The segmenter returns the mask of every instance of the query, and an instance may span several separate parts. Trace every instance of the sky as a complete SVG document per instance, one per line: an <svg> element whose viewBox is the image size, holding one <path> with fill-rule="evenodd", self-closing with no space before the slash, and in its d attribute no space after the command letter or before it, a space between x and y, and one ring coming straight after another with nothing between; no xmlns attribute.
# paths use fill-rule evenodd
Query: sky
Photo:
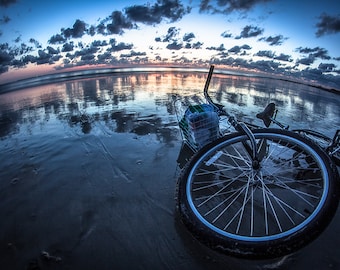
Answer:
<svg viewBox="0 0 340 270"><path fill-rule="evenodd" d="M310 1L302 0L148 0L105 1L61 0L57 1L17 0L0 0L0 85L12 81L27 77L41 75L52 71L60 72L76 68L110 67L138 65L206 66L213 64L221 68L251 72L259 72L274 75L302 79L340 90L340 5L337 0Z"/></svg>

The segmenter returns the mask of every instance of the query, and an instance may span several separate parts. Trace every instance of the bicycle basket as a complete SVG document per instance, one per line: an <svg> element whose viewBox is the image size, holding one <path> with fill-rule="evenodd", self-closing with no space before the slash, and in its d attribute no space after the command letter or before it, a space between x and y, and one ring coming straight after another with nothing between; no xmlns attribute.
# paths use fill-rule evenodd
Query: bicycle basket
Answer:
<svg viewBox="0 0 340 270"><path fill-rule="evenodd" d="M179 126L183 134L183 138L193 151L196 151L201 148L208 143L212 141L217 139L219 135L219 118L213 106L209 104L200 104L196 105L189 105L184 114L182 118L179 122Z"/></svg>

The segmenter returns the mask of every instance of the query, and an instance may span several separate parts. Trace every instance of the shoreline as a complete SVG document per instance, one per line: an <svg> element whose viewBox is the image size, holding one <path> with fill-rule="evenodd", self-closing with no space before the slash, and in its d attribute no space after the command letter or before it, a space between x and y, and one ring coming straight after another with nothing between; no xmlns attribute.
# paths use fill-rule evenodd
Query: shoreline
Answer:
<svg viewBox="0 0 340 270"><path fill-rule="evenodd" d="M204 67L191 67L189 68L182 66L132 66L124 66L120 67L92 68L86 69L74 70L52 73L21 79L17 81L13 81L0 84L0 95L9 92L19 90L30 87L32 87L71 80L83 78L90 78L119 73L140 72L169 72L173 71L188 72L199 72L206 73L209 71ZM316 88L337 94L340 94L340 89L325 86L320 84L316 84L303 80L298 80L293 78L274 75L241 71L234 71L217 67L214 72L214 74L227 75L239 76L253 78L258 78L275 80L293 83L300 84Z"/></svg>

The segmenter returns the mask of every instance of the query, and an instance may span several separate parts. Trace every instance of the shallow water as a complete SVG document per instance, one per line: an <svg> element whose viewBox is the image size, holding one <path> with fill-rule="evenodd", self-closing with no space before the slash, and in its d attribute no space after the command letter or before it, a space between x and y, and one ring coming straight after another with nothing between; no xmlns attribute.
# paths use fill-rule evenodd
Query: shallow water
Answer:
<svg viewBox="0 0 340 270"><path fill-rule="evenodd" d="M175 201L176 177L179 171L176 161L181 145L181 137L177 124L175 99L196 101L201 99L206 73L191 71L162 70L149 72L125 72L52 83L0 95L0 213L3 218L0 227L0 269L22 269L37 266L43 269L249 269L298 269L305 267L320 269L336 269L340 268L339 249L340 218L338 213L328 229L316 241L292 256L270 261L248 261L217 254L192 239L175 215ZM227 107L228 111L244 121L261 124L254 116L270 102L275 102L279 111L277 119L293 128L305 127L318 130L331 137L340 124L340 95L303 85L269 79L215 74L210 85L211 96ZM52 257L46 259L41 252L48 252Z"/></svg>

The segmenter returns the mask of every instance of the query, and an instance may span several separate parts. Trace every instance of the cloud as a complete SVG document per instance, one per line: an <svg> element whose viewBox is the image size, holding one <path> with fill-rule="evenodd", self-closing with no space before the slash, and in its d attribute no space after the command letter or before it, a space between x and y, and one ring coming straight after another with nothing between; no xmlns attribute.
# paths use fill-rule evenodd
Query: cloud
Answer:
<svg viewBox="0 0 340 270"><path fill-rule="evenodd" d="M281 35L276 35L278 36L272 36L274 37L270 36L265 38L265 37L259 39L259 41L264 41L268 43L270 44L268 45L275 46L282 45L283 42L289 38L286 38Z"/></svg>
<svg viewBox="0 0 340 270"><path fill-rule="evenodd" d="M335 16L331 16L324 13L319 16L319 21L316 25L317 29L316 36L319 37L326 35L339 33L340 31L340 15Z"/></svg>
<svg viewBox="0 0 340 270"><path fill-rule="evenodd" d="M36 40L32 38L28 41L33 44L34 44L36 48L42 48L42 45Z"/></svg>
<svg viewBox="0 0 340 270"><path fill-rule="evenodd" d="M330 60L332 58L328 55L328 51L326 49L318 47L312 48L305 47L305 48L300 47L296 49L297 52L305 54L309 54L309 58L310 57L318 58L326 60Z"/></svg>
<svg viewBox="0 0 340 270"><path fill-rule="evenodd" d="M290 55L287 55L282 53L278 56L275 55L275 52L274 52L270 50L260 50L254 55L256 56L265 57L271 59L288 62L292 62L293 61ZM313 61L312 57L311 59L301 59L302 63L308 63L311 61L310 65Z"/></svg>
<svg viewBox="0 0 340 270"><path fill-rule="evenodd" d="M48 46L47 49L49 54L54 55L59 54L59 50L57 50L50 46Z"/></svg>
<svg viewBox="0 0 340 270"><path fill-rule="evenodd" d="M178 40L177 39L178 34L179 36L179 30L180 32L179 28L174 27L170 27L167 32L167 33L164 37L162 41L165 42L169 42Z"/></svg>
<svg viewBox="0 0 340 270"><path fill-rule="evenodd" d="M194 49L200 49L202 47L204 43L202 42L198 41L194 43L193 42L192 47Z"/></svg>
<svg viewBox="0 0 340 270"><path fill-rule="evenodd" d="M136 52L132 50L131 50L129 54L121 54L120 57L128 57L126 58L133 57L146 56L146 52Z"/></svg>
<svg viewBox="0 0 340 270"><path fill-rule="evenodd" d="M106 50L109 52L116 52L124 50L129 50L133 48L133 44L128 44L123 42L117 43L116 39L110 39L110 43L111 47Z"/></svg>
<svg viewBox="0 0 340 270"><path fill-rule="evenodd" d="M256 26L255 26L248 25L244 27L239 36L235 37L235 39L248 38L255 37L263 34L264 31L265 30Z"/></svg>
<svg viewBox="0 0 340 270"><path fill-rule="evenodd" d="M173 41L173 42L168 44L166 47L167 49L172 50L179 50L183 48L183 44L179 43L177 42L179 41Z"/></svg>
<svg viewBox="0 0 340 270"><path fill-rule="evenodd" d="M61 31L64 37L67 39L71 37L74 38L81 38L85 33L86 35L86 24L85 22L78 19L77 19L72 28L62 29Z"/></svg>
<svg viewBox="0 0 340 270"><path fill-rule="evenodd" d="M107 41L105 40L100 41L102 40L94 40L91 44L91 46L96 47L103 47L108 45Z"/></svg>
<svg viewBox="0 0 340 270"><path fill-rule="evenodd" d="M7 16L4 15L2 19L0 19L0 26L2 24L6 24L10 22L11 19Z"/></svg>
<svg viewBox="0 0 340 270"><path fill-rule="evenodd" d="M251 48L250 46L245 44L246 45L239 46L237 45L229 49L228 52L234 53L236 54L240 53L242 49L245 50L250 50Z"/></svg>
<svg viewBox="0 0 340 270"><path fill-rule="evenodd" d="M281 53L279 56L275 56L274 59L282 61L291 62L293 61L292 57L289 55Z"/></svg>
<svg viewBox="0 0 340 270"><path fill-rule="evenodd" d="M69 43L64 43L62 48L62 52L68 52L73 51L74 47L74 46L73 42Z"/></svg>
<svg viewBox="0 0 340 270"><path fill-rule="evenodd" d="M169 44L165 47L170 50L179 50L183 48L188 49L199 49L202 47L203 43L198 41L197 42L193 42L195 38L195 34L191 32L189 33L185 33L182 38L179 37L180 31L180 29L175 27L169 27L165 36L157 37L155 39L156 42L166 42ZM186 42L185 46L182 42Z"/></svg>
<svg viewBox="0 0 340 270"><path fill-rule="evenodd" d="M275 53L273 51L269 50L260 50L262 51L258 51L255 55L255 56L266 57L272 59L275 57Z"/></svg>
<svg viewBox="0 0 340 270"><path fill-rule="evenodd" d="M299 64L308 65L308 66L314 63L315 59L315 58L311 53L308 57L302 58L297 60L296 63Z"/></svg>
<svg viewBox="0 0 340 270"><path fill-rule="evenodd" d="M122 30L127 29L133 29L135 26L122 12L118 11L114 11L109 18L111 19L111 23L106 25L108 26L106 27L109 34L122 34L125 32Z"/></svg>
<svg viewBox="0 0 340 270"><path fill-rule="evenodd" d="M187 42L191 42L195 37L194 33L190 32L192 33L186 33L183 37L183 41Z"/></svg>
<svg viewBox="0 0 340 270"><path fill-rule="evenodd" d="M0 54L0 62L3 66L8 65L10 65L11 62L14 58L14 56L9 53L5 51L2 51L1 49Z"/></svg>
<svg viewBox="0 0 340 270"><path fill-rule="evenodd" d="M0 0L0 6L7 8L9 6L13 4L16 4L17 2L17 0Z"/></svg>
<svg viewBox="0 0 340 270"><path fill-rule="evenodd" d="M208 50L224 51L226 50L224 46L224 44L220 44L220 46L218 47L213 46L205 48Z"/></svg>
<svg viewBox="0 0 340 270"><path fill-rule="evenodd" d="M190 12L190 7L185 8L181 2L177 0L159 0L153 5L136 5L129 7L125 8L125 12L128 18L133 21L151 25L154 24L159 23L164 19L162 18L166 18L171 22L175 22L182 18L186 14Z"/></svg>
<svg viewBox="0 0 340 270"><path fill-rule="evenodd" d="M64 44L62 43L66 42L67 39L60 34L55 34L57 35L53 35L48 41L49 44Z"/></svg>
<svg viewBox="0 0 340 270"><path fill-rule="evenodd" d="M335 64L329 63L331 64L320 63L318 67L318 69L322 71L323 72L332 72L335 68L336 67Z"/></svg>
<svg viewBox="0 0 340 270"><path fill-rule="evenodd" d="M205 11L215 13L225 13L229 14L229 13L237 11L240 12L245 12L250 10L255 6L259 4L272 1L273 0L217 0L217 3L214 5L210 3L213 1L207 0L202 0L200 4L200 12L204 12Z"/></svg>
<svg viewBox="0 0 340 270"><path fill-rule="evenodd" d="M229 38L233 36L231 35L233 34L229 33L229 31L225 31L220 35L225 38Z"/></svg>

